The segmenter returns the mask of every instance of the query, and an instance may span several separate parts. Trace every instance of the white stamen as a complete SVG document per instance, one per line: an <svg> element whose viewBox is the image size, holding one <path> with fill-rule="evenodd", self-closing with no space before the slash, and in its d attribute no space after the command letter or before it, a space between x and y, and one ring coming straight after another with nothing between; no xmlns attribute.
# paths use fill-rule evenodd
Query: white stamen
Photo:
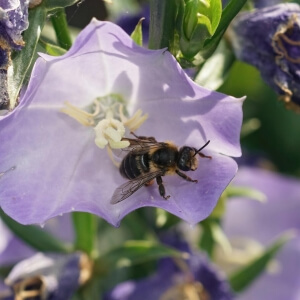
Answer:
<svg viewBox="0 0 300 300"><path fill-rule="evenodd" d="M112 148L122 148L130 146L128 141L121 141L124 136L125 132L125 128L123 124L119 121L115 119L109 118L111 119L105 119L100 121L94 129L96 134L95 142L98 147L103 148L109 143Z"/></svg>
<svg viewBox="0 0 300 300"><path fill-rule="evenodd" d="M133 117L128 120L124 122L124 125L129 128L130 131L134 131L140 127L145 121L148 117L148 114L144 114L146 115L142 116L142 111L140 108L133 116Z"/></svg>
<svg viewBox="0 0 300 300"><path fill-rule="evenodd" d="M143 115L143 111L139 109L129 120L124 114L124 106L122 103L122 97L112 94L107 96L98 98L93 102L92 113L90 113L80 108L75 106L68 102L65 102L65 107L61 109L61 111L76 120L81 124L85 126L90 126L94 127L95 133L95 143L99 148L103 148L106 146L117 149L128 147L130 145L129 141L124 141L122 140L125 134L125 126L132 132L139 128L149 116L147 114Z"/></svg>

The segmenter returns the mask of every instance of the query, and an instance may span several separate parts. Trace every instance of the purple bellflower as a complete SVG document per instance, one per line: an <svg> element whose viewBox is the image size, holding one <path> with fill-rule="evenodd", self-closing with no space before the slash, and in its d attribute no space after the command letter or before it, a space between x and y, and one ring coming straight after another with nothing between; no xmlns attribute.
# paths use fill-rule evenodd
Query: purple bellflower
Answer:
<svg viewBox="0 0 300 300"><path fill-rule="evenodd" d="M21 34L23 31L27 29L28 25L28 10L29 0L0 0L0 35L2 40L1 44L5 42L9 44L9 46L16 50L20 50L20 49L24 44Z"/></svg>
<svg viewBox="0 0 300 300"><path fill-rule="evenodd" d="M172 233L168 238L168 244L188 255L188 259L176 259L166 258L159 261L158 265L158 269L155 275L138 281L130 281L124 282L118 285L104 297L104 300L138 300L136 299L150 300L154 299L161 300L181 300L186 299L217 300L229 300L233 299L233 293L223 273L219 270L204 256L200 252L192 251L186 242L182 240L177 236L176 239Z"/></svg>
<svg viewBox="0 0 300 300"><path fill-rule="evenodd" d="M225 232L238 251L232 253L229 257L229 261L232 266L241 267L240 262L247 262L256 255L260 254L264 247L277 237L284 232L291 230L295 231L296 236L284 246L262 276L258 278L250 287L238 296L239 300L266 299L280 300L283 299L296 300L300 299L300 237L299 233L300 227L300 220L299 216L300 206L300 184L299 180L280 175L260 169L244 167L240 169L233 183L238 186L243 186L252 187L264 193L267 198L267 202L263 203L243 198L229 200L223 224ZM219 256L223 264L226 259L224 253Z"/></svg>
<svg viewBox="0 0 300 300"><path fill-rule="evenodd" d="M41 254L37 254L34 249L25 244L12 233L0 219L0 268L9 267L16 264L13 271L9 276L10 280L6 280L7 286L0 278L0 299L14 299L13 294L13 289L17 281L20 288L19 282L26 280L27 283L40 283L37 293L41 292L41 287L43 287L45 292L52 296L46 299L68 299L64 298L51 297L58 294L64 295L73 291L70 285L64 281L72 280L78 270L76 268L78 259L82 259L82 268L87 266L87 261L85 257L78 254L67 256L56 256L62 261L53 268L52 257L45 257ZM72 223L70 218L67 214L62 217L53 218L46 223L43 229L54 235L55 237L68 242L73 240L73 236ZM29 261L32 265L30 271L25 274L24 265ZM74 284L74 288L78 286L78 282L73 280L70 284ZM47 275L45 279L40 277L46 275L46 268L47 270ZM58 276L62 282L57 282ZM19 290L19 294L24 292L24 290ZM87 269L85 268L82 273L86 273ZM44 267L47 261L47 268ZM35 265L31 263L35 260ZM33 267L35 272L33 275Z"/></svg>
<svg viewBox="0 0 300 300"><path fill-rule="evenodd" d="M21 34L28 26L28 10L29 0L0 0L0 110L8 108L9 102L7 82L7 70L11 63L11 54L12 50L20 50L24 44Z"/></svg>
<svg viewBox="0 0 300 300"><path fill-rule="evenodd" d="M277 92L282 100L286 103L287 107L300 111L300 42L299 38L300 34L300 5L293 3L288 4L281 4L241 14L233 24L232 38L235 53L238 58L256 67L261 73L261 75L265 82Z"/></svg>
<svg viewBox="0 0 300 300"><path fill-rule="evenodd" d="M218 199L237 171L237 164L230 156L241 156L239 137L242 120L242 99L238 99L202 88L189 79L170 53L165 50L148 50L136 45L121 28L109 22L101 22L94 19L79 35L71 49L60 58L42 54L35 64L27 90L16 109L0 119L0 205L5 212L20 223L44 223L47 219L73 210L94 213L116 226L125 215L140 207L149 206L160 207L192 224L199 222L210 214ZM129 143L121 138L138 129L137 135L153 136L159 141L171 140L178 146L188 145L198 149L210 139L210 144L203 150L205 154L211 155L213 159L199 158L199 168L191 175L198 183L187 182L178 176L163 176L167 192L171 197L166 201L159 195L157 186L143 187L126 200L114 205L109 203L116 188L125 182L116 166L117 161L111 149L128 147Z"/></svg>
<svg viewBox="0 0 300 300"><path fill-rule="evenodd" d="M272 6L278 4L279 4L283 1L279 0L253 0L253 5L254 3L255 8L263 8L268 6Z"/></svg>
<svg viewBox="0 0 300 300"><path fill-rule="evenodd" d="M5 280L5 285L11 288L11 293L16 297L13 299L36 299L59 300L68 300L78 288L80 284L84 284L90 277L91 273L91 265L88 258L85 254L75 253L67 255L45 255L42 253L38 253L24 260L15 265ZM5 294L9 294L8 289Z"/></svg>

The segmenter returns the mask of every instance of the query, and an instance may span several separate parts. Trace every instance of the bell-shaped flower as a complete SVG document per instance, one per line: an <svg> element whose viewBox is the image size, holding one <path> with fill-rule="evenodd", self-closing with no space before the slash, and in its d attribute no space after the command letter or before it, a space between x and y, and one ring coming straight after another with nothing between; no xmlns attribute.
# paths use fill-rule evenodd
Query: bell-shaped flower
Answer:
<svg viewBox="0 0 300 300"><path fill-rule="evenodd" d="M36 261L40 261L43 263L43 257L41 254L34 256L38 252L26 244L13 234L0 219L0 264L1 268L11 269L11 266L22 264L21 262L28 259L32 256L37 257ZM56 271L56 275L51 273L45 280L42 278L37 279L35 275L17 272L18 280L14 277L7 286L4 282L3 273L0 277L0 299L15 299L14 294L15 281L19 281L19 276L23 276L22 281L26 279L28 283L33 282L40 283L39 288L35 293L41 293L41 287L46 288L45 292L50 293L53 297L53 294L61 293L63 295L72 291L66 283L53 285L53 275L56 281L58 275L64 279L64 275L68 276L68 274L58 274ZM44 230L60 240L67 242L71 242L73 239L73 230L70 215L66 214L64 216L51 219L44 225L42 230ZM67 255L63 260L69 260L71 267L77 260L78 255L76 253L74 256L70 256L70 261ZM39 276L45 276L44 271L39 272ZM18 296L25 291L19 289ZM51 282L51 292L49 289L49 285ZM59 268L62 272L67 270ZM45 260L51 262L51 258ZM20 271L20 267L16 269ZM22 286L26 289L26 285ZM50 298L54 300L58 298ZM86 262L85 258L83 257L84 261ZM77 271L74 268L73 271Z"/></svg>
<svg viewBox="0 0 300 300"><path fill-rule="evenodd" d="M167 244L185 253L188 259L177 259L166 258L159 261L157 271L153 276L136 281L131 280L119 284L104 296L104 300L135 300L139 299L150 300L154 299L159 300L181 300L185 299L222 300L230 300L234 298L233 293L223 273L214 265L201 253L196 251L192 251L186 242L172 234L168 238Z"/></svg>
<svg viewBox="0 0 300 300"><path fill-rule="evenodd" d="M299 216L300 206L300 184L299 179L284 176L261 169L244 167L240 169L233 183L237 186L244 187L251 187L265 194L267 201L264 203L243 198L238 198L228 201L227 209L223 219L224 230L231 242L233 247L233 252L228 256L224 253L217 254L218 261L229 270L238 269L249 262L254 258L263 253L264 248L281 234L292 229L297 235L285 245L276 256L274 261L270 263L266 270L254 283L241 293L237 299L245 300L256 299L268 299L279 300L284 299L295 300L299 299L300 259L300 220Z"/></svg>
<svg viewBox="0 0 300 300"><path fill-rule="evenodd" d="M215 206L218 199L237 171L237 164L230 156L241 156L239 137L242 120L242 99L238 99L202 88L189 79L171 54L164 49L154 51L138 47L121 28L111 23L94 20L80 33L71 49L63 56L57 57L41 54L34 67L28 87L17 108L0 119L0 205L5 212L22 224L43 223L50 218L71 211L84 211L96 214L116 226L125 215L140 207L149 206L160 207L193 224L207 217ZM167 196L171 196L167 201L161 197L156 184L148 187L143 186L131 196L115 205L110 202L116 188L125 182L116 166L119 160L111 149L128 147L129 143L124 137L130 137L129 131L133 131L138 135L153 136L159 141L171 140L178 146L186 145L198 149L210 140L209 144L202 152L213 159L199 157L199 168L190 176L199 183L188 182L177 176L163 176Z"/></svg>
<svg viewBox="0 0 300 300"><path fill-rule="evenodd" d="M11 293L14 297L14 299L31 299L66 300L71 299L71 297L80 285L84 284L91 276L92 265L86 254L76 253L65 255L60 254L46 255L42 253L38 253L20 262L14 266L5 280L6 287L10 287ZM8 295L10 290L5 290Z"/></svg>
<svg viewBox="0 0 300 300"><path fill-rule="evenodd" d="M235 53L239 59L256 67L260 72L262 77L268 85L274 89L285 103L287 107L300 111L300 75L299 71L300 55L300 43L299 39L300 33L300 6L295 3L285 3L272 6L239 15L234 22L231 36Z"/></svg>

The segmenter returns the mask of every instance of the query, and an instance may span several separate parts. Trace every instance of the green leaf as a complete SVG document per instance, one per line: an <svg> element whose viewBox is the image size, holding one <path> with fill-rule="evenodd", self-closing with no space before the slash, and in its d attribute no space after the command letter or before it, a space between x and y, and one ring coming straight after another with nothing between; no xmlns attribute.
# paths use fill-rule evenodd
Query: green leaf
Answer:
<svg viewBox="0 0 300 300"><path fill-rule="evenodd" d="M227 237L223 231L220 225L220 219L210 217L200 223L202 227L202 231L203 230L200 242L200 248L204 251L211 257L213 257L215 244L216 245L217 244L221 247L225 254L226 253L230 253L230 251L232 251L231 245Z"/></svg>
<svg viewBox="0 0 300 300"><path fill-rule="evenodd" d="M76 238L75 241L75 249L82 251L96 258L97 254L95 247L96 242L97 234L98 217L89 213L83 212L73 212L72 214L75 233Z"/></svg>
<svg viewBox="0 0 300 300"><path fill-rule="evenodd" d="M43 4L42 4L29 11L29 25L28 29L24 32L23 39L25 43L24 47L21 51L17 52L13 55L12 62L11 72L8 72L8 89L10 101L10 108L13 109L14 108L20 91L22 86L25 82L27 73L30 68L30 66L33 62L33 58L35 54L35 50L43 27L46 19L46 10Z"/></svg>
<svg viewBox="0 0 300 300"><path fill-rule="evenodd" d="M132 265L158 259L164 257L169 257L186 258L188 254L176 250L170 247L150 241L127 241L122 245L112 250L100 257L99 261L101 265L105 264L107 268L118 268L132 266Z"/></svg>
<svg viewBox="0 0 300 300"><path fill-rule="evenodd" d="M176 19L179 3L180 5L180 0L163 0L165 1L157 0L150 0L150 18L149 41L149 49L159 49L167 47L170 52L173 53L174 47L174 39L175 33Z"/></svg>
<svg viewBox="0 0 300 300"><path fill-rule="evenodd" d="M238 13L242 8L247 1L248 0L231 0L227 5L222 12L222 14L221 19L215 32L213 36L205 42L203 49L201 50L199 54L202 58L202 60L205 60L210 57L217 47L224 33L229 25L233 19Z"/></svg>
<svg viewBox="0 0 300 300"><path fill-rule="evenodd" d="M41 39L39 41L39 45L44 49L47 54L54 56L60 56L66 53L66 50L58 46L46 42Z"/></svg>
<svg viewBox="0 0 300 300"><path fill-rule="evenodd" d="M72 251L72 247L69 245L63 243L46 231L41 229L36 226L32 225L23 225L15 221L5 214L1 208L0 210L0 216L2 220L11 231L18 237L30 246L40 251L46 252L50 252L69 253Z"/></svg>
<svg viewBox="0 0 300 300"><path fill-rule="evenodd" d="M67 7L75 4L80 1L78 0L44 0L46 8L49 10L53 10L55 9Z"/></svg>
<svg viewBox="0 0 300 300"><path fill-rule="evenodd" d="M222 13L221 19L219 23L216 31L215 34L217 36L221 33L223 34L233 19L240 11L243 7L247 1L248 0L231 0L224 9Z"/></svg>
<svg viewBox="0 0 300 300"><path fill-rule="evenodd" d="M213 236L211 224L210 220L207 219L203 221L200 224L202 227L203 232L202 233L199 246L204 252L206 252L209 257L212 257L214 248L215 246L215 241Z"/></svg>
<svg viewBox="0 0 300 300"><path fill-rule="evenodd" d="M230 277L229 281L231 286L233 290L237 292L241 292L257 279L263 272L268 264L275 256L282 247L295 236L294 232L287 232L283 234L270 246L258 257L251 262L246 266L236 272L232 275Z"/></svg>
<svg viewBox="0 0 300 300"><path fill-rule="evenodd" d="M212 56L208 59L206 61L196 76L194 80L198 84L211 90L216 90L223 84L226 79L229 72L235 60L235 56L231 50L228 46L226 40L221 40L216 50Z"/></svg>
<svg viewBox="0 0 300 300"><path fill-rule="evenodd" d="M265 194L258 190L252 188L239 186L233 186L231 185L227 187L226 192L226 198L239 197L247 198L258 201L263 203L267 201L267 198Z"/></svg>
<svg viewBox="0 0 300 300"><path fill-rule="evenodd" d="M146 18L141 18L135 28L131 35L131 37L135 42L137 44L140 46L144 45L143 44L142 27L142 21Z"/></svg>

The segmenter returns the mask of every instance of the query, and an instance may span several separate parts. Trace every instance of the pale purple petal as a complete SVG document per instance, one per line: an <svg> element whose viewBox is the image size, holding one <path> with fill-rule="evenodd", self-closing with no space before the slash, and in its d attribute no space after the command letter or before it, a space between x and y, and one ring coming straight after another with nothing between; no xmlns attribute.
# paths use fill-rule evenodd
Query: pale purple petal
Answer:
<svg viewBox="0 0 300 300"><path fill-rule="evenodd" d="M11 232L0 219L0 266L7 266L29 257L35 253L35 250L23 242ZM43 224L43 230L50 232L54 236L59 239L65 242L73 242L73 232L71 219L69 215L64 215L64 216L51 219L46 222L46 224Z"/></svg>
<svg viewBox="0 0 300 300"><path fill-rule="evenodd" d="M3 210L21 223L43 223L51 217L74 210L91 212L102 217L114 225L118 225L122 217L134 209L145 206L162 207L193 224L208 216L223 191L235 174L237 166L233 159L220 154L240 156L239 134L242 121L242 100L206 90L193 83L166 50L151 51L137 46L119 27L111 23L93 20L80 34L69 52L61 57L51 57L47 55L41 55L34 68L28 88L19 106L10 114L0 118L0 135L1 139L0 150L0 203ZM156 186L141 189L130 198L117 205L111 205L110 200L115 189L124 181L108 157L106 150L100 150L94 143L94 131L92 127L84 127L75 120L60 112L66 101L83 108L89 105L97 97L105 96L112 93L121 95L128 103L128 110L132 115L139 107L150 117L137 133L143 135L156 137L160 140L172 140L180 146L187 144L199 148L208 140L212 141L204 152L213 156L212 160L200 159L200 167L190 176L199 180L198 184L184 182L179 178L165 178L166 188L171 197L168 201L162 200Z"/></svg>
<svg viewBox="0 0 300 300"><path fill-rule="evenodd" d="M243 198L229 200L224 222L224 230L231 238L238 237L250 238L258 241L265 246L285 231L292 229L299 232L300 228L300 220L299 216L300 206L300 182L299 180L279 175L263 170L247 168L242 168L233 182L237 185L251 187L260 190L266 195L268 199L267 203L261 203ZM279 271L274 274L264 273L257 281L237 298L242 300L267 299L280 300L285 299L294 300L298 300L300 296L300 235L295 239L286 245L275 258L279 263Z"/></svg>

